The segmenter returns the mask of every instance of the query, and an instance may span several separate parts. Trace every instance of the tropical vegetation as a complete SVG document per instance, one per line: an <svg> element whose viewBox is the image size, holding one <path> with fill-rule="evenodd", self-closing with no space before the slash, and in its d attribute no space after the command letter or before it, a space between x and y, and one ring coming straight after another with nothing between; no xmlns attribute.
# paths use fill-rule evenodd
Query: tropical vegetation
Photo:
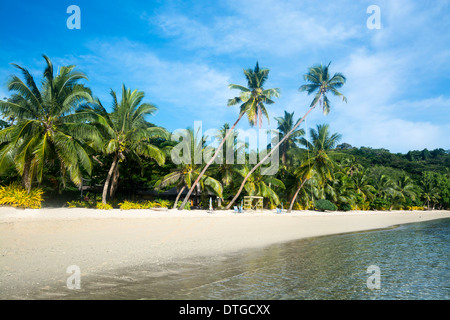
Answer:
<svg viewBox="0 0 450 320"><path fill-rule="evenodd" d="M300 126L311 111L320 106L325 115L333 110L329 94L347 100L340 91L347 80L342 73L330 73L330 65L318 65L308 68L299 91L313 95L312 104L285 111L283 115L275 116L279 137L278 141L255 165L249 162L250 155L260 155L257 150L252 150L236 136L236 127L245 115L251 126L262 126L263 117L269 120L268 109L280 94L280 89L265 89L270 69L258 67L243 70L247 86L232 84L228 88L239 91L238 95L228 101L228 106L239 105L239 114L234 125L225 124L217 131L217 137L221 143L215 148L207 143L209 137L201 136L190 128L172 133L149 121L157 109L139 89L130 90L123 84L120 97L111 89L112 105L106 108L85 83L88 76L71 65L60 67L56 73L50 58L44 55L45 67L41 79L36 80L25 67L14 64L20 75L12 75L6 84L10 97L0 102L0 204L20 208L37 208L48 206L78 207L107 210L118 207L122 210L160 208L190 209L195 207L208 209L212 202L215 208L229 208L235 203L241 203L244 196L263 196L265 208L282 208L286 210L391 210L450 209L450 151L441 149L429 150L412 150L405 154L392 153L385 149L357 148L341 141L348 137L333 131L333 124L324 123L311 128ZM174 163L170 155L179 151L174 136L183 137L188 141L189 161ZM275 175L264 175L262 165L274 151L279 151L281 165ZM245 154L245 162L238 164L227 164L222 152L224 145L233 146L234 152ZM194 159L196 153L212 155L206 163L199 163ZM294 114L307 110L302 118L297 119Z"/></svg>

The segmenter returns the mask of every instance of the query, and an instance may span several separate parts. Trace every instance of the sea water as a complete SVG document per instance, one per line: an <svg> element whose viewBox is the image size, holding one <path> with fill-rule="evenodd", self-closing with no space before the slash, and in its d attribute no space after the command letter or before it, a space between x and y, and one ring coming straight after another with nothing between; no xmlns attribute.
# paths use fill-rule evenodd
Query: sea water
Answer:
<svg viewBox="0 0 450 320"><path fill-rule="evenodd" d="M35 298L88 299L221 299L225 300L236 299L292 300L307 299L448 299L450 291L450 265L449 260L450 218L409 224L380 230L318 237L277 244L260 249L247 250L225 256L203 257L159 265L143 265L98 275L82 278L82 290L69 290L62 288L37 294ZM378 281L376 288L369 285L375 275ZM372 273L374 265L378 274Z"/></svg>

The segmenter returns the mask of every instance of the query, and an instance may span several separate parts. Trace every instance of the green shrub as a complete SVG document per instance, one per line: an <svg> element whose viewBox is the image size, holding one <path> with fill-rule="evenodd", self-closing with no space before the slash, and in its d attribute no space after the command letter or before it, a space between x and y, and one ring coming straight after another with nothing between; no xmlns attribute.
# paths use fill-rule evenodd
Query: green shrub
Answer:
<svg viewBox="0 0 450 320"><path fill-rule="evenodd" d="M389 210L391 205L392 204L388 201L383 199L377 198L370 205L372 209L379 210Z"/></svg>
<svg viewBox="0 0 450 320"><path fill-rule="evenodd" d="M9 185L0 187L0 205L9 205L14 207L25 208L37 209L41 208L41 204L43 200L43 189L37 188L31 189L29 193L18 183L12 183Z"/></svg>
<svg viewBox="0 0 450 320"><path fill-rule="evenodd" d="M160 207L164 208L168 208L172 206L170 205L173 205L173 201L160 199L157 199L156 202L159 203Z"/></svg>
<svg viewBox="0 0 450 320"><path fill-rule="evenodd" d="M337 206L328 200L322 199L318 200L317 199L314 203L317 210L322 211L328 210L329 211L335 211L337 210Z"/></svg>
<svg viewBox="0 0 450 320"><path fill-rule="evenodd" d="M69 208L93 208L95 207L93 203L89 201L75 200L71 201L68 201L67 204Z"/></svg>
<svg viewBox="0 0 450 320"><path fill-rule="evenodd" d="M191 206L189 201L185 204L184 209L187 210L191 210ZM177 205L177 209L178 208L181 206L182 202L183 201L178 201Z"/></svg>
<svg viewBox="0 0 450 320"><path fill-rule="evenodd" d="M351 205L350 205L346 203L344 205L343 203L340 207L340 210L345 211L351 211L352 209Z"/></svg>

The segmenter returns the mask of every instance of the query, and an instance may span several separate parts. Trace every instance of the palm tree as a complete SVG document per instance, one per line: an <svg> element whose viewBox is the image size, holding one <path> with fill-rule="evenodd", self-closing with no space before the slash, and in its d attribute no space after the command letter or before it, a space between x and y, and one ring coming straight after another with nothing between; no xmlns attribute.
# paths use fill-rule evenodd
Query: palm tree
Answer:
<svg viewBox="0 0 450 320"><path fill-rule="evenodd" d="M437 202L440 198L439 191L440 191L435 182L434 174L431 172L422 172L422 177L420 181L420 186L422 190L422 192L421 196L423 200L427 202L427 210L430 210L430 201L432 204Z"/></svg>
<svg viewBox="0 0 450 320"><path fill-rule="evenodd" d="M356 198L354 189L354 185L353 181L352 176L347 175L347 173L342 171L335 174L335 178L332 182L330 186L330 193L332 198L334 202L341 205L345 204L350 205L356 203Z"/></svg>
<svg viewBox="0 0 450 320"><path fill-rule="evenodd" d="M308 159L295 171L296 175L302 182L298 188L291 201L289 212L291 211L295 202L297 196L300 190L306 181L310 179L313 171L317 173L320 179L322 190L326 180L332 180L333 176L333 170L335 166L334 162L328 155L329 151L335 147L341 138L341 135L336 133L330 135L329 129L329 125L325 124L326 125L318 125L315 131L312 127L310 130L311 141L301 137L300 142L308 148L309 154Z"/></svg>
<svg viewBox="0 0 450 320"><path fill-rule="evenodd" d="M191 145L189 149L191 152L192 163L183 163L177 166L177 168L163 177L155 183L155 189L160 190L170 185L177 184L178 193L173 206L174 210L176 208L178 201L181 195L186 188L191 188L193 180L197 178L203 167L201 164L195 164L194 158L194 154L202 152L206 149L205 144L207 137L203 136L200 139L197 134L196 135L190 127L185 132L189 137L188 141L190 141ZM214 191L219 197L222 197L222 187L219 181L211 177L206 172L196 185L197 191L204 190L208 187Z"/></svg>
<svg viewBox="0 0 450 320"><path fill-rule="evenodd" d="M221 161L221 163L216 166L216 172L221 181L224 186L230 185L233 181L233 178L236 174L239 169L240 165L236 165L233 163L228 163L226 160L227 154L227 150L224 153L223 158L225 161ZM233 151L233 156L240 153L244 151L247 144L239 141L237 136L237 132L232 132L234 133L228 136L225 144L227 149L229 149ZM220 139L226 135L230 127L228 123L225 123L218 131L216 138Z"/></svg>
<svg viewBox="0 0 450 320"><path fill-rule="evenodd" d="M52 61L44 55L46 67L43 73L43 78L40 90L33 77L26 68L13 64L22 74L25 82L15 75L11 76L7 84L8 90L14 93L8 101L0 101L0 111L15 119L15 124L0 131L0 143L7 143L0 151L0 171L5 170L12 162L22 178L22 183L25 188L30 191L33 180L42 181L44 168L58 166L64 183L67 174L75 185L80 186L82 182L82 168L90 175L92 167L86 142L99 140L98 131L87 123L82 116L73 112L82 103L92 101L91 90L78 82L87 78L86 74L75 70L73 65L61 67L55 76Z"/></svg>
<svg viewBox="0 0 450 320"><path fill-rule="evenodd" d="M245 187L248 195L253 196L261 196L268 199L271 204L280 205L280 200L277 194L274 189L276 188L285 189L285 186L282 181L275 178L271 176L262 175L259 170L246 182ZM246 175L249 170L248 166L244 166L239 172L242 177Z"/></svg>
<svg viewBox="0 0 450 320"><path fill-rule="evenodd" d="M395 193L394 184L391 178L384 174L381 174L376 177L372 183L372 184L374 188L374 194L376 198L387 200L392 197L393 197ZM367 171L363 173L366 175Z"/></svg>
<svg viewBox="0 0 450 320"><path fill-rule="evenodd" d="M404 175L399 177L395 180L394 185L395 196L394 200L400 200L401 202L405 202L408 198L414 201L416 199L417 193L417 186L416 186L411 178L405 174Z"/></svg>
<svg viewBox="0 0 450 320"><path fill-rule="evenodd" d="M240 104L240 112L237 120L223 138L216 151L201 172L187 194L179 210L183 210L184 206L189 198L195 186L196 185L222 149L223 145L242 117L246 114L250 125L253 126L259 122L260 128L262 124L262 114L268 119L267 111L264 104L272 104L275 102L270 98L275 97L279 97L279 88L265 89L263 87L267 79L268 79L269 69L260 69L257 61L254 70L250 69L244 70L244 74L247 80L247 88L241 85L231 84L227 87L230 89L236 89L241 91L240 95L228 101L228 106Z"/></svg>
<svg viewBox="0 0 450 320"><path fill-rule="evenodd" d="M94 104L86 105L77 111L81 114L85 114L90 116L94 123L102 133L104 139L100 149L106 154L112 156L112 162L104 184L102 196L102 202L106 203L107 194L109 189L110 197L114 197L118 184L119 176L120 172L119 167L120 163L127 159L141 164L140 157L150 158L155 160L159 165L163 165L165 161L165 155L159 148L151 144L149 140L154 137L167 137L168 133L165 129L157 127L150 127L145 120L145 116L152 115L158 108L151 103L141 103L144 97L144 92L135 90L133 92L122 84L122 96L119 103L115 91L111 90L111 95L113 99L112 112L109 114L98 99Z"/></svg>
<svg viewBox="0 0 450 320"><path fill-rule="evenodd" d="M354 190L357 195L361 196L364 201L368 200L371 201L375 198L375 194L377 191L375 187L370 184L368 176L366 171L357 171L352 177L353 182Z"/></svg>
<svg viewBox="0 0 450 320"><path fill-rule="evenodd" d="M279 142L276 146L274 146L260 162L250 170L248 174L244 179L238 192L233 199L228 205L226 209L230 208L238 197L244 186L246 181L252 173L268 159L276 149L280 147L298 127L315 107L320 103L322 104L324 114L328 114L331 108L327 93L330 92L334 95L342 97L343 101L347 101L346 97L336 89L340 88L345 84L346 80L344 75L340 73L336 73L330 78L329 70L330 62L327 66L319 65L309 68L308 73L304 75L304 80L310 83L301 86L298 90L302 92L305 91L309 94L307 95L317 92L310 106L310 108L306 113Z"/></svg>
<svg viewBox="0 0 450 320"><path fill-rule="evenodd" d="M342 162L344 172L351 177L357 172L361 170L362 170L362 166L358 163L357 162L355 157L353 156L352 156L348 158L345 158Z"/></svg>
<svg viewBox="0 0 450 320"><path fill-rule="evenodd" d="M303 129L295 129L291 134L287 140L282 144L280 146L281 161L283 165L286 165L287 159L287 151L292 148L296 146L300 141L300 136L303 136L305 132ZM284 117L276 117L275 120L279 123L277 128L280 133L280 140L285 136L291 131L294 124L293 115L294 117L294 112L290 113L284 110Z"/></svg>

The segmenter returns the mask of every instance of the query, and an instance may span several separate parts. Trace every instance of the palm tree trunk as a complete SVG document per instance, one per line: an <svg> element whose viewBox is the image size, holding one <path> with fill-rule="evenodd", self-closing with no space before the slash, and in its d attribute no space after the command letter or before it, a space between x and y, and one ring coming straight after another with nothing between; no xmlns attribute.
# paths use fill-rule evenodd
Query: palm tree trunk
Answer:
<svg viewBox="0 0 450 320"><path fill-rule="evenodd" d="M202 170L201 172L194 183L193 183L191 187L178 210L183 210L186 203L191 195L191 194L208 168L213 162L219 153L228 137L241 119L245 112L241 112L237 120L234 124L228 131L218 147L215 152L213 156Z"/></svg>
<svg viewBox="0 0 450 320"><path fill-rule="evenodd" d="M114 156L114 158L110 168L104 185L102 197L102 203L105 204L106 204L106 200L109 184L115 168L117 164L117 161L118 157L116 153Z"/></svg>
<svg viewBox="0 0 450 320"><path fill-rule="evenodd" d="M298 195L298 194L306 181L308 180L305 178L299 187L296 191L296 193L295 193L291 202L290 205L288 212L289 213L291 212L296 199Z"/></svg>
<svg viewBox="0 0 450 320"><path fill-rule="evenodd" d="M30 170L30 163L29 161L25 161L24 168L22 175L22 184L23 188L27 190L27 194L28 193L31 191L31 187Z"/></svg>
<svg viewBox="0 0 450 320"><path fill-rule="evenodd" d="M281 159L282 165L286 166L284 165L286 165L287 158L286 154L287 152L286 148L283 148L283 150L281 150Z"/></svg>
<svg viewBox="0 0 450 320"><path fill-rule="evenodd" d="M276 149L293 133L304 120L311 111L316 107L318 103L321 99L321 95L318 100L316 102L307 112L300 121L298 121L296 125L290 130L276 146L272 148L270 152L256 165L249 172L242 182L237 194L235 196L231 201L226 208L227 211L233 204L239 196L243 189L246 182L252 173L267 160Z"/></svg>
<svg viewBox="0 0 450 320"><path fill-rule="evenodd" d="M187 186L183 186L181 190L179 192L175 200L175 202L173 208L174 209L176 209L177 203L182 193L186 187Z"/></svg>
<svg viewBox="0 0 450 320"><path fill-rule="evenodd" d="M119 164L116 164L115 169L114 167L114 172L112 176L111 182L110 193L110 198L113 199L117 190L118 185L119 173Z"/></svg>

